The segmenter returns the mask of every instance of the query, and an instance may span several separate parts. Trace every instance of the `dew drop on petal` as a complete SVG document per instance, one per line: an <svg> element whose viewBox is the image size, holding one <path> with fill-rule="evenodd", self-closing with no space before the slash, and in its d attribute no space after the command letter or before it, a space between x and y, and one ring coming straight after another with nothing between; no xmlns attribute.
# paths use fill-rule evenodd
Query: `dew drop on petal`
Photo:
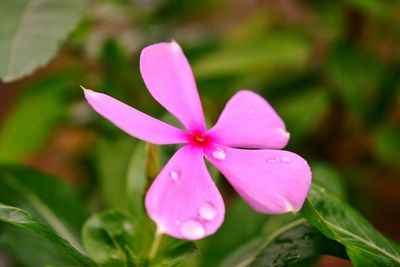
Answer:
<svg viewBox="0 0 400 267"><path fill-rule="evenodd" d="M174 167L170 170L169 174L172 180L177 181L180 179L181 173L181 169L178 167Z"/></svg>
<svg viewBox="0 0 400 267"><path fill-rule="evenodd" d="M203 204L202 204L199 210L199 213L202 219L210 221L214 219L215 218L217 214L217 210L215 206L212 204L207 202Z"/></svg>
<svg viewBox="0 0 400 267"><path fill-rule="evenodd" d="M199 239L205 236L206 232L204 226L199 221L193 220L188 220L181 225L180 230L181 234L186 238L191 239Z"/></svg>
<svg viewBox="0 0 400 267"><path fill-rule="evenodd" d="M223 160L226 159L227 155L227 154L224 148L220 147L216 147L212 153L212 155L215 159L219 160Z"/></svg>
<svg viewBox="0 0 400 267"><path fill-rule="evenodd" d="M290 163L291 160L290 157L286 156L284 156L281 158L281 162L286 163Z"/></svg>

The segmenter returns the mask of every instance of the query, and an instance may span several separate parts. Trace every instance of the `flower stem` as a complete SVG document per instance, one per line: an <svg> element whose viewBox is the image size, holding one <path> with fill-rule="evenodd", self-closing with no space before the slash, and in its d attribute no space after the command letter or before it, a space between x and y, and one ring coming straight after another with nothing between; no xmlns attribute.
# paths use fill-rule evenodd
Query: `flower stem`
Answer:
<svg viewBox="0 0 400 267"><path fill-rule="evenodd" d="M149 254L149 259L153 259L155 257L161 242L162 238L162 234L157 231L156 230L154 237L151 248Z"/></svg>

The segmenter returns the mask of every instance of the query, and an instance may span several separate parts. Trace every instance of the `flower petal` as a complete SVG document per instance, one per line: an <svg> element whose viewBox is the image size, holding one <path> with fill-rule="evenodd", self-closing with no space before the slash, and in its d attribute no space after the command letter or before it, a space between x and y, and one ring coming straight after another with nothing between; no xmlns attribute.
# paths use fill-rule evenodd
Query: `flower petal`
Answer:
<svg viewBox="0 0 400 267"><path fill-rule="evenodd" d="M187 143L188 138L186 133L180 129L177 128L158 120L131 107L105 94L99 93L86 89L84 89L85 96L88 102L94 109L98 113L113 123L118 127L127 133L135 137L148 142L156 144L168 144Z"/></svg>
<svg viewBox="0 0 400 267"><path fill-rule="evenodd" d="M140 58L140 69L145 83L152 96L163 106L170 112L179 119L186 128L191 131L205 131L205 122L202 107L191 68L179 45L175 42L169 43L162 43L151 45L143 49Z"/></svg>
<svg viewBox="0 0 400 267"><path fill-rule="evenodd" d="M213 137L215 143L221 144L233 147L254 148L275 148L279 149L284 147L288 142L290 135L285 129L285 124L265 99L255 93L246 90L242 90L235 94L227 103L215 126L207 132Z"/></svg>
<svg viewBox="0 0 400 267"><path fill-rule="evenodd" d="M185 146L178 150L163 169L151 186L146 196L145 201L147 212L152 219L157 225L159 233L164 233L177 238L192 240L200 239L212 234L219 228L223 221L225 212L223 200L210 175L205 165L203 152L201 148L190 146Z"/></svg>
<svg viewBox="0 0 400 267"><path fill-rule="evenodd" d="M311 171L306 161L299 156L291 152L279 150L248 150L231 148L217 145L213 145L206 152L206 156L216 168L220 170L240 195L251 207L260 212L270 214L275 214L284 213L290 211L297 211L301 208L308 193L311 182Z"/></svg>

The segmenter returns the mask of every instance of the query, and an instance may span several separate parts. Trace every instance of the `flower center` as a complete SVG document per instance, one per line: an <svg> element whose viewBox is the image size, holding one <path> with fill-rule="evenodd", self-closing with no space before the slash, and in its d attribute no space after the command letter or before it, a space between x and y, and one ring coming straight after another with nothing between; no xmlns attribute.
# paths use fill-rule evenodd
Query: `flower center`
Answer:
<svg viewBox="0 0 400 267"><path fill-rule="evenodd" d="M201 132L194 132L189 134L189 139L190 143L196 146L204 147L208 145L210 141L210 137L205 134L207 133Z"/></svg>

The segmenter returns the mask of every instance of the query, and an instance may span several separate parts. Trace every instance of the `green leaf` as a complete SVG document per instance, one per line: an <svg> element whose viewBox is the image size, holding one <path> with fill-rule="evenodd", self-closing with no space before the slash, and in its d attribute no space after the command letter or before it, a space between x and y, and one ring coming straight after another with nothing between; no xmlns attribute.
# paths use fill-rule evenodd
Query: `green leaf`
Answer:
<svg viewBox="0 0 400 267"><path fill-rule="evenodd" d="M200 254L194 242L185 241L181 241L173 246L173 247L165 251L159 256L154 260L153 265L156 266L170 267L175 266L184 261L191 258L196 256Z"/></svg>
<svg viewBox="0 0 400 267"><path fill-rule="evenodd" d="M344 2L346 2L350 5L374 16L380 17L384 18L387 14L389 11L390 6L389 1L373 0L347 0Z"/></svg>
<svg viewBox="0 0 400 267"><path fill-rule="evenodd" d="M197 243L198 244L203 254L208 256L206 257L201 257L201 262L200 266L216 266L230 253L241 246L245 243L259 235L263 226L268 218L263 214L258 213L251 209L242 199L237 198L230 205L225 216L225 220L220 229L212 236Z"/></svg>
<svg viewBox="0 0 400 267"><path fill-rule="evenodd" d="M5 165L0 165L0 202L12 206L17 206L27 211L42 223L48 225L62 237L67 240L77 249L82 252L83 249L78 238L80 230L86 216L78 197L74 191L66 184L59 179L47 175L24 167ZM5 247L23 262L25 266L36 266L46 263L56 263L60 261L62 256L59 251L55 250L53 245L47 242L16 228L6 227L0 234L0 244ZM47 254L41 253L44 249L49 252ZM41 255L32 258L35 253ZM14 244L18 244L17 248Z"/></svg>
<svg viewBox="0 0 400 267"><path fill-rule="evenodd" d="M254 266L252 267L263 266L272 266L276 267L283 266L287 266L296 263L324 254L334 255L346 258L346 254L342 245L325 237L314 227L308 224L305 219L295 215L290 214L272 217L264 227L265 229L261 236L252 240L241 247L227 258L225 260L221 266L225 267Z"/></svg>
<svg viewBox="0 0 400 267"><path fill-rule="evenodd" d="M132 155L135 148L135 139L125 136L116 140L106 139L100 139L97 147L96 156L96 165L100 178L100 185L103 197L104 197L108 207L128 210L127 182L128 178L128 171L129 167L132 162Z"/></svg>
<svg viewBox="0 0 400 267"><path fill-rule="evenodd" d="M400 153L399 155L400 147L400 138L399 140L400 132L400 126L395 127L387 125L385 125L377 128L374 133L375 136L374 141L373 151L378 158L382 161L386 163L392 164L397 166L400 161Z"/></svg>
<svg viewBox="0 0 400 267"><path fill-rule="evenodd" d="M264 239L260 238L256 238L246 243L240 247L228 256L219 266L222 267L244 267L251 263L254 258L256 257L256 254Z"/></svg>
<svg viewBox="0 0 400 267"><path fill-rule="evenodd" d="M126 187L126 192L128 200L128 206L130 211L136 216L140 218L144 212L144 199L145 191L147 183L146 170L146 166L149 166L148 148L148 144L140 142L136 147L130 160L127 176ZM159 171L157 165L157 172Z"/></svg>
<svg viewBox="0 0 400 267"><path fill-rule="evenodd" d="M148 154L148 144L141 142L137 142L132 138L127 136L115 140L101 139L98 145L97 154L97 166L100 176L101 188L106 201L109 207L113 208L122 209L131 212L137 218L143 217L144 209L144 205L143 200L147 184L146 169L151 159ZM153 169L158 169L158 167Z"/></svg>
<svg viewBox="0 0 400 267"><path fill-rule="evenodd" d="M126 266L128 261L130 261L131 253L135 253L138 247L136 236L136 227L131 217L119 211L110 210L93 215L85 224L82 231L83 243L90 256L101 266ZM126 247L127 247L133 250L127 250Z"/></svg>
<svg viewBox="0 0 400 267"><path fill-rule="evenodd" d="M357 112L366 113L370 107L368 105L369 101L368 96L372 94L381 81L383 72L384 69L379 61L369 54L359 49L353 45L343 42L339 42L328 57L326 71L330 80L333 84L336 90L340 95L348 106Z"/></svg>
<svg viewBox="0 0 400 267"><path fill-rule="evenodd" d="M400 247L392 241L388 239L381 234L363 217L346 203L328 191L323 187L317 184L313 184L308 197L301 212L304 217L327 237L337 241L344 245L350 259L355 266L400 266Z"/></svg>
<svg viewBox="0 0 400 267"><path fill-rule="evenodd" d="M251 262L250 266L254 267L261 266L272 266L276 267L283 266L300 262L306 259L324 254L338 256L346 258L346 254L342 245L338 243L328 239L321 234L318 230L301 219L300 219L284 227L282 227L279 235L271 235L265 246L258 254L255 259Z"/></svg>
<svg viewBox="0 0 400 267"><path fill-rule="evenodd" d="M328 190L329 190L334 194L340 197L345 198L346 196L346 192L343 180L336 168L328 164L320 162L311 163L311 167L313 174L313 182L321 185Z"/></svg>
<svg viewBox="0 0 400 267"><path fill-rule="evenodd" d="M31 169L23 167L11 165L0 165L0 202L14 206L18 206L26 210L45 223L50 225L59 234L78 247L80 246L76 238L78 236L86 216L78 197L74 191L69 186L59 179Z"/></svg>
<svg viewBox="0 0 400 267"><path fill-rule="evenodd" d="M96 264L77 250L67 241L59 236L49 228L45 225L40 223L36 220L27 212L18 208L0 204L0 221L6 222L21 228L25 230L30 231L36 233L45 238L60 248L73 258L83 266L96 266Z"/></svg>
<svg viewBox="0 0 400 267"><path fill-rule="evenodd" d="M290 33L281 33L250 39L246 38L245 42L230 42L214 52L198 60L193 66L194 72L198 79L211 76L233 74L259 74L266 75L266 73L275 73L278 69L289 68L299 66L305 63L310 49L309 45L304 37Z"/></svg>
<svg viewBox="0 0 400 267"><path fill-rule="evenodd" d="M71 31L83 13L87 2L86 0L57 0L59 1L45 0L40 1L32 0L18 0L14 1L0 1L0 17L3 21L0 25L0 34L1 38L0 47L0 79L7 82L13 81L30 73L47 63L56 53L69 32Z"/></svg>
<svg viewBox="0 0 400 267"><path fill-rule="evenodd" d="M315 128L329 109L329 99L327 93L321 88L312 88L311 90L296 94L291 97L285 97L281 102L276 105L277 112L281 116L288 126L288 130L291 134L291 136L294 140L302 136L309 135L311 131L315 129Z"/></svg>
<svg viewBox="0 0 400 267"><path fill-rule="evenodd" d="M61 72L47 77L32 84L24 89L23 93L10 111L10 115L6 119L2 125L0 133L0 161L5 162L17 162L25 159L41 147L48 137L51 131L67 111L65 97L62 93L64 90L77 85L80 74L73 72ZM1 1L0 6L5 2L19 2L17 1Z"/></svg>

